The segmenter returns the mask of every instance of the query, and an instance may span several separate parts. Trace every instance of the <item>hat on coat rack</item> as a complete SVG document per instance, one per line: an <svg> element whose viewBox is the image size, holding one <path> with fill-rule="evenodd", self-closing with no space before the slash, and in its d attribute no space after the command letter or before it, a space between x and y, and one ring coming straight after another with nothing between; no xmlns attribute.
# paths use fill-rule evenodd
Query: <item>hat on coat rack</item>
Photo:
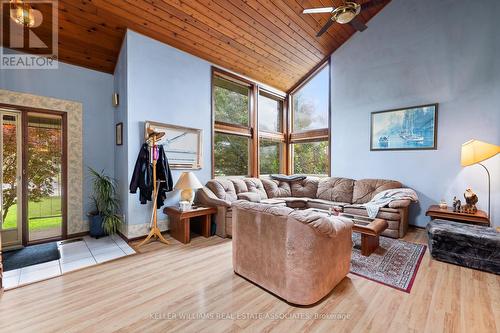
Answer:
<svg viewBox="0 0 500 333"><path fill-rule="evenodd" d="M148 140L152 138L153 137L155 137L155 140L160 140L165 134L165 132L157 132L151 127L149 127L147 128Z"/></svg>

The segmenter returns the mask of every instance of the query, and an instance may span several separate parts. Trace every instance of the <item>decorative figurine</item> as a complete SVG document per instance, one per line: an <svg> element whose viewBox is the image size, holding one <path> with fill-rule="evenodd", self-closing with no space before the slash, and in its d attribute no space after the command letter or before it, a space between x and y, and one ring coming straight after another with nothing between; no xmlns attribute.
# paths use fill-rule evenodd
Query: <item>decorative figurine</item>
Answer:
<svg viewBox="0 0 500 333"><path fill-rule="evenodd" d="M473 214L477 212L477 208L476 205L478 201L478 198L476 194L469 188L464 192L464 197L466 201L466 205L464 207L464 211L467 213Z"/></svg>
<svg viewBox="0 0 500 333"><path fill-rule="evenodd" d="M461 210L461 201L459 200L457 200L456 196L454 196L453 201L453 212L460 212Z"/></svg>

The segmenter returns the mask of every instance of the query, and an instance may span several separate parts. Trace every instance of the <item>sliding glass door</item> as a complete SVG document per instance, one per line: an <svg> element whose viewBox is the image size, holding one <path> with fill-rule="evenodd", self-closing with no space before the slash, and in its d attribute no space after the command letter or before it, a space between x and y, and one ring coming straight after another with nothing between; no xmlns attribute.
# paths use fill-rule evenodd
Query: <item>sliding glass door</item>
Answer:
<svg viewBox="0 0 500 333"><path fill-rule="evenodd" d="M14 248L33 243L37 243L66 237L65 214L65 162L65 123L63 114L47 112L34 112L0 107L0 180L2 184L2 190L0 194L0 230L2 238L2 248Z"/></svg>
<svg viewBox="0 0 500 333"><path fill-rule="evenodd" d="M10 111L0 109L0 162L1 166L0 178L2 185L2 190L0 196L1 207L0 222L0 230L2 234L2 247L14 247L22 245L22 149L21 142L22 138L21 133L21 113Z"/></svg>
<svg viewBox="0 0 500 333"><path fill-rule="evenodd" d="M27 116L27 131L26 135L27 141L27 220L28 242L34 242L46 239L61 238L63 234L63 153L63 119L61 115L36 113L29 112Z"/></svg>

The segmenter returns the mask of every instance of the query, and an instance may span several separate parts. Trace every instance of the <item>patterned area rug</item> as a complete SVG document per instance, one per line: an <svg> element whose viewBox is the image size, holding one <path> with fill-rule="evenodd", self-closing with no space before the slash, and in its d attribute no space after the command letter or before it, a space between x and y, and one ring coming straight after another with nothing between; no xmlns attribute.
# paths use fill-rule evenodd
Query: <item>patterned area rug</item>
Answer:
<svg viewBox="0 0 500 333"><path fill-rule="evenodd" d="M361 255L360 248L361 238L359 233L353 233L353 239L354 245L351 262L351 273L405 292L410 293L415 278L422 258L426 250L426 246L385 237L380 237L380 246L374 253L367 257Z"/></svg>

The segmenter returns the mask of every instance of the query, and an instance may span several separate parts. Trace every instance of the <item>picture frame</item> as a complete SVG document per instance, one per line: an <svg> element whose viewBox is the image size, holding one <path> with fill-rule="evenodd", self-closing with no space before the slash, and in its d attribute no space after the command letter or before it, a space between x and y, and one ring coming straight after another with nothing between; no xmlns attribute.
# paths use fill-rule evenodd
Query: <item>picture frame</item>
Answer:
<svg viewBox="0 0 500 333"><path fill-rule="evenodd" d="M386 151L437 150L437 144L438 106L438 103L436 103L372 112L371 114L370 137L370 151Z"/></svg>
<svg viewBox="0 0 500 333"><path fill-rule="evenodd" d="M147 129L152 128L157 132L164 132L165 134L158 142L159 145L163 145L168 162L171 169L184 170L198 170L202 168L203 154L203 144L202 140L203 136L203 130L199 129L174 125L151 121L145 121L144 130L145 139L147 139Z"/></svg>
<svg viewBox="0 0 500 333"><path fill-rule="evenodd" d="M115 142L117 146L119 146L123 145L123 124L122 122L115 124Z"/></svg>

